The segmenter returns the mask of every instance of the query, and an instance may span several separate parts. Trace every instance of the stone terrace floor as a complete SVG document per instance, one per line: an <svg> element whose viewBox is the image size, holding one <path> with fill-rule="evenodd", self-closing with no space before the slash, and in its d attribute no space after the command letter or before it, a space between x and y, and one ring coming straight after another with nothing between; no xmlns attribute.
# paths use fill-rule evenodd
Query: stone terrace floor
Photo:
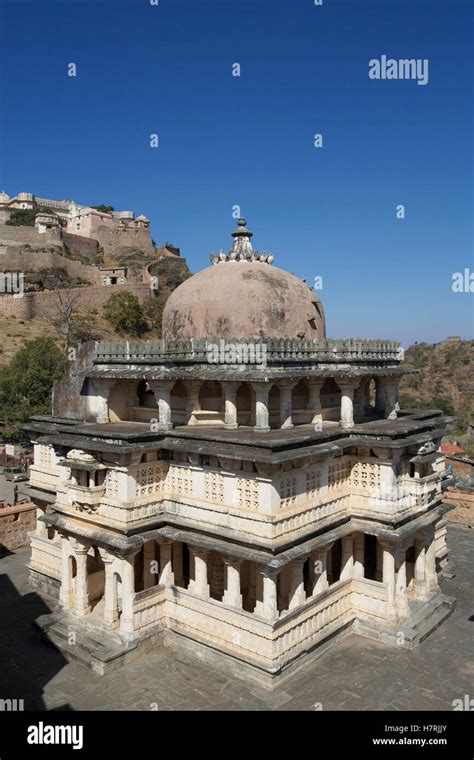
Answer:
<svg viewBox="0 0 474 760"><path fill-rule="evenodd" d="M472 560L474 549L474 531L467 527L449 527L449 544L456 577L452 579L441 578L442 589L459 600L453 615L414 651L390 648L366 639L351 636L319 659L306 666L283 685L272 692L226 675L217 666L209 667L187 653L164 648L104 677L97 676L79 663L68 663L61 654L41 641L31 625L32 619L48 611L47 600L27 587L28 550L23 550L0 558L0 670L1 698L24 698L25 709L120 710L150 710L153 702L163 710L452 710L452 700L472 694L474 678L474 566Z"/></svg>

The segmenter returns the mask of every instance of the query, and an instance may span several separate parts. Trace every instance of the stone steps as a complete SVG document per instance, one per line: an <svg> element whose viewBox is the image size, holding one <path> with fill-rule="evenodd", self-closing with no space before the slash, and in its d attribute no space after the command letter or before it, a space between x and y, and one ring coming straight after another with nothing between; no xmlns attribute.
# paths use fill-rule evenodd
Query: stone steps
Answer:
<svg viewBox="0 0 474 760"><path fill-rule="evenodd" d="M424 602L410 600L410 622L402 620L390 626L385 623L360 619L356 621L355 630L360 635L381 641L390 645L402 646L411 649L418 645L437 628L453 612L456 599L439 594L435 598Z"/></svg>
<svg viewBox="0 0 474 760"><path fill-rule="evenodd" d="M52 613L36 619L33 624L40 632L46 641L57 647L68 659L77 660L101 675L120 667L131 659L135 653L137 642L124 643L117 635L107 632L106 644L104 641L104 631L95 626L77 621L70 616L65 619L64 614ZM71 633L75 633L75 638L71 640Z"/></svg>

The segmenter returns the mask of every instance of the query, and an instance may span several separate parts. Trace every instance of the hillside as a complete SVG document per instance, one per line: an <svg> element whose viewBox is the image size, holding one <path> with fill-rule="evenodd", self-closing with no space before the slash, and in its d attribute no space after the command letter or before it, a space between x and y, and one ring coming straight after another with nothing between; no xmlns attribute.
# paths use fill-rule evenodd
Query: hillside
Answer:
<svg viewBox="0 0 474 760"><path fill-rule="evenodd" d="M416 343L405 352L406 365L419 370L419 374L403 378L400 389L401 407L439 408L457 418L457 426L462 429L474 421L474 376L473 371L474 341L451 338L435 344Z"/></svg>

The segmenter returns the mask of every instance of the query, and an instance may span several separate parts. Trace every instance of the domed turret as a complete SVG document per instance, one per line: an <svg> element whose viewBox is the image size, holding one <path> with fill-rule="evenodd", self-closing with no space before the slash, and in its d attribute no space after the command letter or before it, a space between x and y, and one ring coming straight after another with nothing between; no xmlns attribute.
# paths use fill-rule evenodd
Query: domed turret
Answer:
<svg viewBox="0 0 474 760"><path fill-rule="evenodd" d="M247 230L245 219L238 219L238 229L233 233L234 243L229 254L211 254L212 266L203 270L180 285L167 300L163 315L163 337L169 340L219 338L304 338L319 339L325 337L325 322L322 304L315 292L304 282L290 273L272 266L273 255L264 253L260 255L253 248L251 242L252 233Z"/></svg>

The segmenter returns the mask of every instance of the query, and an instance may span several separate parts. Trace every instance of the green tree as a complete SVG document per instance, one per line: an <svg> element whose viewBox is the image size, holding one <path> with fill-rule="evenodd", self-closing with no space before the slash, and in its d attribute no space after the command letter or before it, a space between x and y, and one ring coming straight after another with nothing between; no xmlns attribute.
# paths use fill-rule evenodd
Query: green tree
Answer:
<svg viewBox="0 0 474 760"><path fill-rule="evenodd" d="M0 416L6 424L6 432L3 437L10 440L20 440L26 436L21 430L20 424L35 414L49 414L51 410L51 394L53 385L64 373L67 363L66 355L59 348L52 338L47 337L26 341L24 345L14 356L8 365L0 370Z"/></svg>
<svg viewBox="0 0 474 760"><path fill-rule="evenodd" d="M161 333L162 319L164 304L163 300L159 297L150 298L144 301L143 306L144 315L149 325L150 329L157 333L158 337L161 337Z"/></svg>
<svg viewBox="0 0 474 760"><path fill-rule="evenodd" d="M105 317L117 333L138 336L143 334L148 328L143 309L135 295L128 291L114 294L108 299L103 308Z"/></svg>
<svg viewBox="0 0 474 760"><path fill-rule="evenodd" d="M100 205L93 206L91 207L101 212L107 213L111 213L114 211L114 207L109 205L99 204Z"/></svg>
<svg viewBox="0 0 474 760"><path fill-rule="evenodd" d="M50 213L55 213L54 210L44 207L37 207L39 208L25 209L17 209L13 210L10 218L6 223L7 225L14 226L29 226L33 227L35 224L35 218L37 214L41 212Z"/></svg>

